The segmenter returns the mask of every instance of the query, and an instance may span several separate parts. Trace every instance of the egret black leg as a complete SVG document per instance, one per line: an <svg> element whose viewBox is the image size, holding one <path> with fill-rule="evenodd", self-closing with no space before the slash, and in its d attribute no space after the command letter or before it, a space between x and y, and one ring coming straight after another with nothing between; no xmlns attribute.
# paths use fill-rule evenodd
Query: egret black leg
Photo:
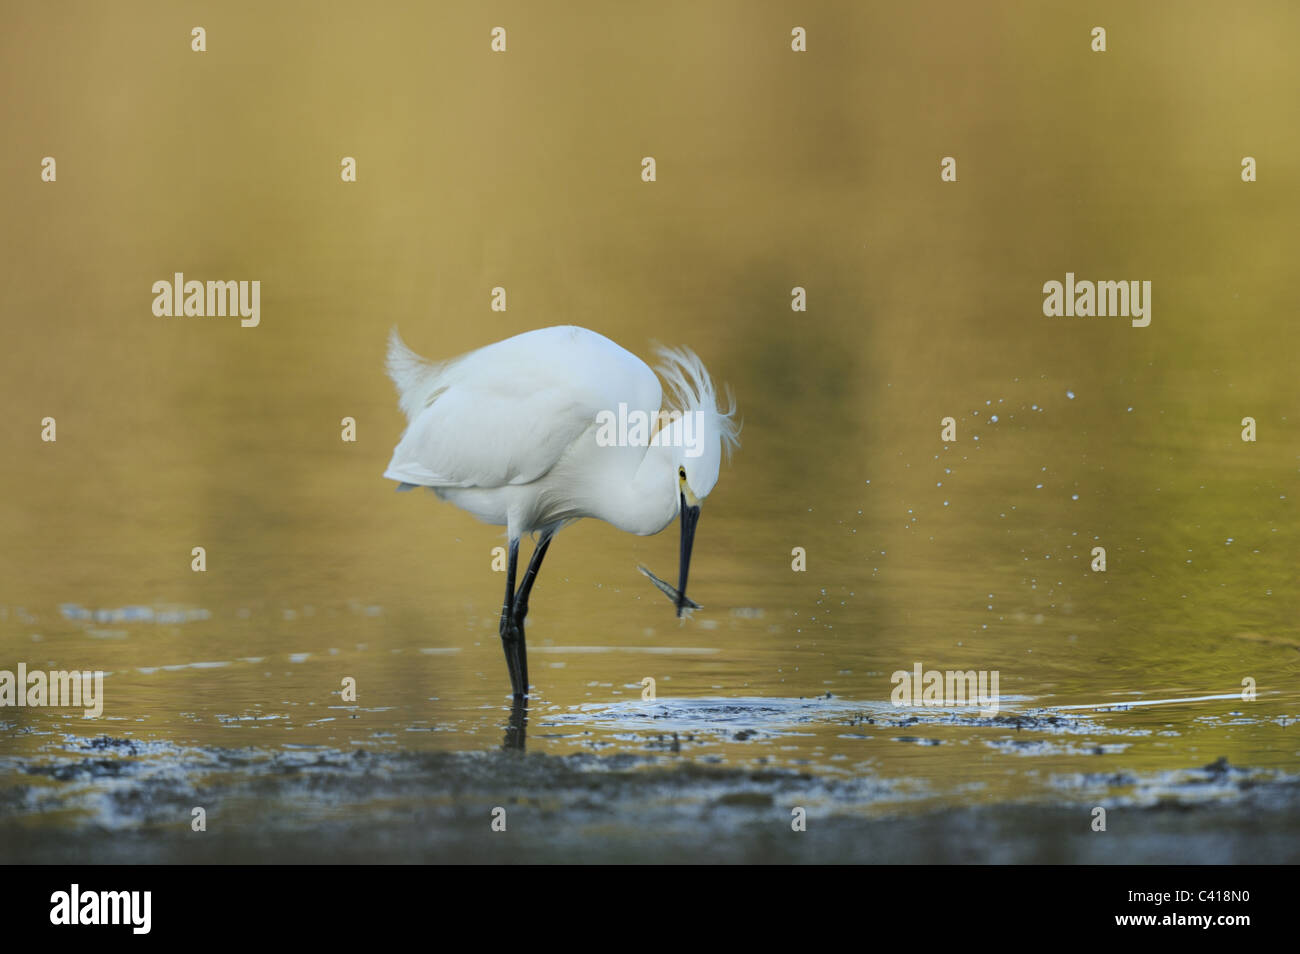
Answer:
<svg viewBox="0 0 1300 954"><path fill-rule="evenodd" d="M515 584L519 545L519 540L515 539L510 541L506 588L499 631L512 685L512 691L515 698L521 698L527 695L527 683L526 664L521 667L520 661L523 654L523 632L516 626L513 612L515 593Z"/></svg>
<svg viewBox="0 0 1300 954"><path fill-rule="evenodd" d="M525 696L529 685L526 646L525 621L528 610L529 595L554 532L545 530L534 551L519 587L513 597L512 618L513 628L517 635L517 663Z"/></svg>
<svg viewBox="0 0 1300 954"><path fill-rule="evenodd" d="M550 531L544 531L535 549L520 586L514 597L514 618L521 627L528 612L528 603L531 590L554 533Z"/></svg>

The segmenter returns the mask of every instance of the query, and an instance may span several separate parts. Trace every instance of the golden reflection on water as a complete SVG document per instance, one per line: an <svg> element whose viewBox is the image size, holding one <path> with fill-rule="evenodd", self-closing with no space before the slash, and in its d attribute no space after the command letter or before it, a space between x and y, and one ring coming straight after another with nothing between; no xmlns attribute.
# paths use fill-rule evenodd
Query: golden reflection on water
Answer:
<svg viewBox="0 0 1300 954"><path fill-rule="evenodd" d="M155 3L123 17L97 3L6 9L3 44L3 307L0 664L108 670L109 722L92 726L54 711L8 710L6 722L47 731L135 733L201 744L478 749L499 744L508 682L495 628L502 582L488 565L501 534L425 494L396 495L380 475L403 424L381 365L391 324L421 353L442 358L548 323L584 324L647 356L651 339L691 345L740 398L744 445L704 508L691 587L706 610L682 625L634 567L672 572L675 537L634 538L589 522L559 536L532 599L533 748L643 747L612 729L546 724L582 704L635 702L648 675L662 697L889 699L891 672L912 667L1000 670L1003 690L1031 706L1226 692L1256 678L1260 702L1098 717L1127 732L1112 762L1135 772L1211 761L1294 768L1297 658L1297 458L1293 262L1299 132L1287 113L1300 70L1286 42L1300 14L1291 4L1181 4L1175 29L1161 10L1102 5L1113 49L1094 56L1077 16L1024 4L831 5L805 16L810 53L788 52L789 13L780 4L668 4L612 15L505 3L488 12L417 5L235 8L208 14L209 52L188 51L189 14ZM983 743L1006 733L928 727L939 747L897 743L898 730L857 732L838 716L812 728L769 727L766 746L720 734L692 753L930 780L941 790L978 778L997 796L1087 760L1081 748L1020 762ZM152 316L150 285L174 274L262 281L262 324ZM1153 282L1153 323L1043 317L1041 285L1065 276ZM84 620L61 607L203 609L207 617L183 622ZM488 28L510 24L509 54L488 53ZM5 749L30 755L44 736L8 736ZM1259 182L1239 181L1241 156L1259 157ZM358 157L358 183L339 182L339 159ZM342 707L339 685L355 677L360 708ZM944 155L958 157L958 183L938 182ZM58 183L40 182L38 159L58 159ZM658 182L639 181L641 156L657 157ZM488 310L493 286L508 288L508 312ZM808 289L808 312L790 311L792 287ZM38 440L43 417L57 418L57 443ZM952 415L959 439L939 442L940 419ZM356 418L359 440L340 441L341 418ZM1239 439L1244 416L1258 421L1258 442ZM792 548L806 548L807 572L791 572ZM190 571L194 546L206 548L207 572ZM1088 569L1097 545L1107 549L1106 573Z"/></svg>

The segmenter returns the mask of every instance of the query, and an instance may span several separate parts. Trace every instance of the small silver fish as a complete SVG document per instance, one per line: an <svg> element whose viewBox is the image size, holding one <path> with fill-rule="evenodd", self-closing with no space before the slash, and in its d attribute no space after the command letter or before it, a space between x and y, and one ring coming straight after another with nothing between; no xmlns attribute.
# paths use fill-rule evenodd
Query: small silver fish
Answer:
<svg viewBox="0 0 1300 954"><path fill-rule="evenodd" d="M642 565L638 565L638 569L662 592L676 605L681 602L684 607L693 610L703 609L700 605L688 597L683 597L675 587L654 575L649 569Z"/></svg>

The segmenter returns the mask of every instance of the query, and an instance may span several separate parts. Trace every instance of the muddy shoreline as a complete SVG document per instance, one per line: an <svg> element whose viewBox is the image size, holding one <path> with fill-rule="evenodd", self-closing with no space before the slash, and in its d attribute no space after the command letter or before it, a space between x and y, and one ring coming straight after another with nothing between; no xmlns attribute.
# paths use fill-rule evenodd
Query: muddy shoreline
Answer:
<svg viewBox="0 0 1300 954"><path fill-rule="evenodd" d="M540 753L297 752L214 749L169 751L166 746L104 737L85 740L80 757L3 761L11 782L0 791L0 846L8 863L427 863L640 862L1234 864L1300 862L1300 779L1216 763L1148 779L1104 770L1078 779L1079 794L1056 804L981 801L977 793L963 806L889 802L899 783L879 778L833 778L787 770L756 771L623 754L554 756ZM1092 832L1093 808L1106 807L1106 832ZM190 830L195 806L206 811L206 831ZM806 831L792 831L792 810L806 811ZM506 831L491 829L503 808Z"/></svg>

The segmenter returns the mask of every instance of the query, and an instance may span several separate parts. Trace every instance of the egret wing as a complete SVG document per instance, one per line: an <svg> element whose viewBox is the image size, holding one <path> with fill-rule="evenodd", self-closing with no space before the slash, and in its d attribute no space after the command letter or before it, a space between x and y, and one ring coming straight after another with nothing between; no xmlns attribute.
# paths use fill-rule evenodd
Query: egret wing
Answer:
<svg viewBox="0 0 1300 954"><path fill-rule="evenodd" d="M412 421L394 453L385 477L403 482L432 487L494 487L532 482L548 472L568 447L594 422L595 411L554 390L512 394L467 384L449 387Z"/></svg>
<svg viewBox="0 0 1300 954"><path fill-rule="evenodd" d="M595 425L598 412L617 409L618 402L657 409L661 395L658 380L646 364L600 334L567 326L526 333L484 348L440 366L422 364L397 340L389 357L410 423L384 475L393 480L430 487L495 487L533 482L548 472L570 446Z"/></svg>

